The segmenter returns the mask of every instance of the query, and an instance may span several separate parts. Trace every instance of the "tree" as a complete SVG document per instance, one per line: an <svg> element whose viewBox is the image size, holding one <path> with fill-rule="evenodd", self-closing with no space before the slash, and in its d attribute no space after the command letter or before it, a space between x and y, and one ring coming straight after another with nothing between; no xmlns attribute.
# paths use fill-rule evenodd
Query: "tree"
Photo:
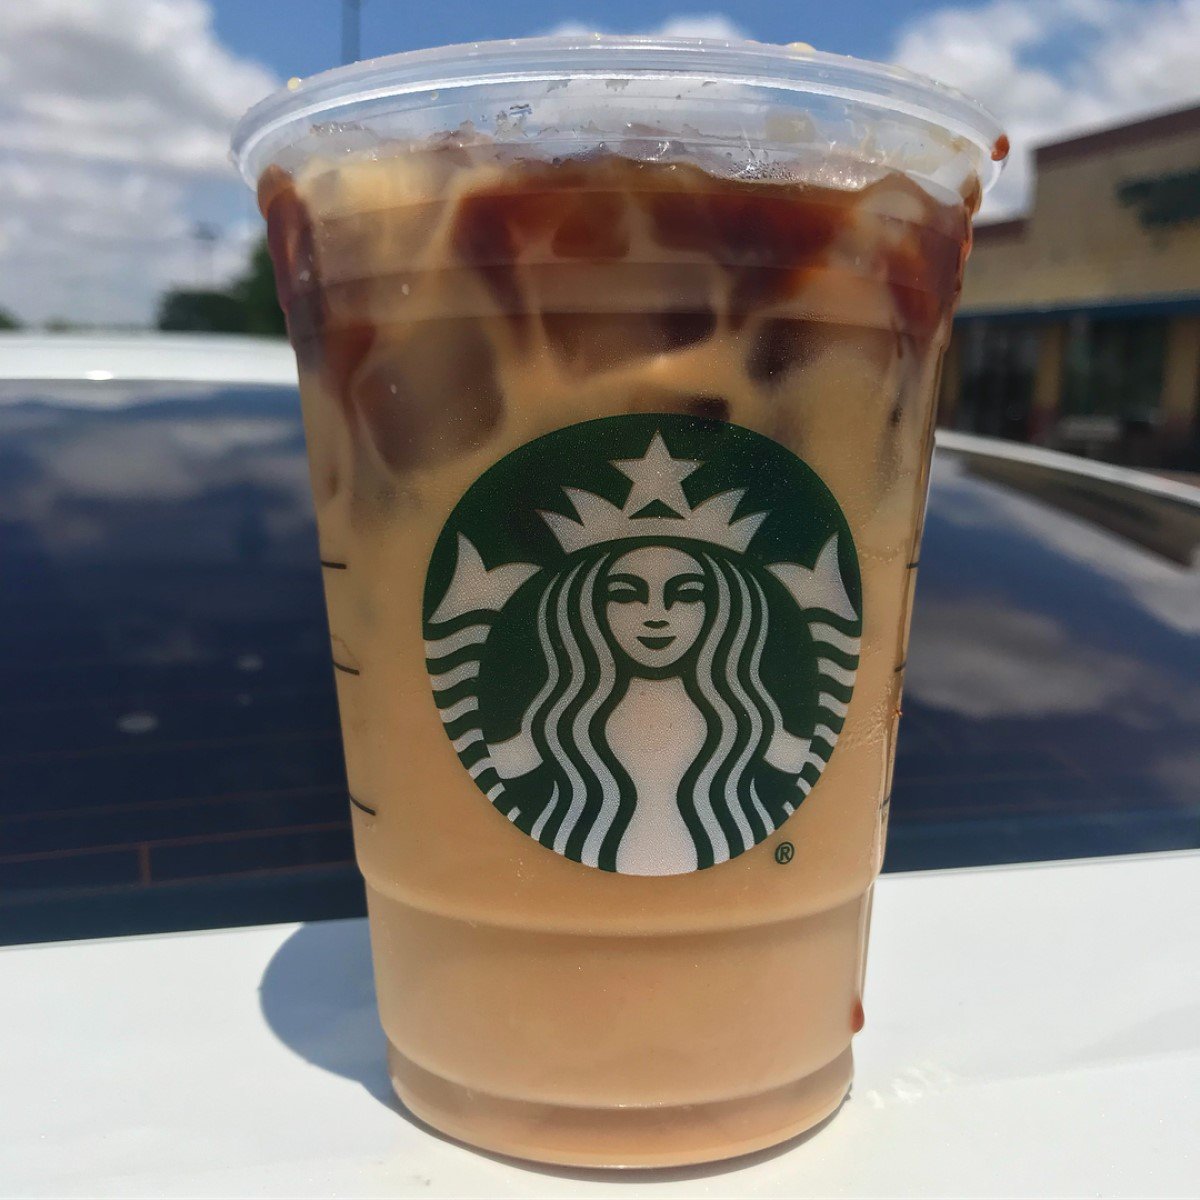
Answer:
<svg viewBox="0 0 1200 1200"><path fill-rule="evenodd" d="M21 324L14 315L7 310L0 308L0 330L13 330L21 328Z"/></svg>
<svg viewBox="0 0 1200 1200"><path fill-rule="evenodd" d="M159 329L169 331L246 333L263 336L286 336L284 317L276 298L273 270L267 244L264 238L256 246L245 274L226 291L186 289L175 289L164 294L160 302L157 324Z"/></svg>
<svg viewBox="0 0 1200 1200"><path fill-rule="evenodd" d="M262 239L257 245L252 255L247 273L235 285L233 291L243 305L245 321L244 330L248 333L269 336L286 336L286 329L284 316L276 297L274 274L266 240Z"/></svg>
<svg viewBox="0 0 1200 1200"><path fill-rule="evenodd" d="M235 296L219 291L177 289L165 293L160 303L157 323L159 330L233 333L244 332L246 318L242 302Z"/></svg>

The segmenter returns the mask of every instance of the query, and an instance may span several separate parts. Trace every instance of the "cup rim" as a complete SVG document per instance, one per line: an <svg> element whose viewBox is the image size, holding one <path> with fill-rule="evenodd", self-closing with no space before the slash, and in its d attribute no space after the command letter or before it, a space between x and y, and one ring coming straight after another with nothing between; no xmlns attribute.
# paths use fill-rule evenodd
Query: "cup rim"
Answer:
<svg viewBox="0 0 1200 1200"><path fill-rule="evenodd" d="M291 126L299 138L313 118L336 120L338 111L358 103L478 86L559 81L578 78L637 80L696 79L839 99L904 115L942 128L952 137L964 139L977 150L980 183L985 191L997 178L1007 152L1002 125L985 107L966 93L901 67L815 50L804 44L785 46L750 41L587 34L468 43L402 52L331 69L284 86L251 108L237 123L231 138L231 157L244 180L253 188L263 167L260 152L268 141L275 147Z"/></svg>

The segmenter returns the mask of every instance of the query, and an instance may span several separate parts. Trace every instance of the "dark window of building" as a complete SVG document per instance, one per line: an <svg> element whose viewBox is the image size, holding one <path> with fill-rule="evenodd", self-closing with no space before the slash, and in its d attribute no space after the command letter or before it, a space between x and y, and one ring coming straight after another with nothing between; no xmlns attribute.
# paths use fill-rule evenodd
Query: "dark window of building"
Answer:
<svg viewBox="0 0 1200 1200"><path fill-rule="evenodd" d="M1160 401L1167 323L1161 318L1099 320L1081 317L1069 323L1064 371L1063 413L1069 415L1106 415L1124 419L1153 421Z"/></svg>
<svg viewBox="0 0 1200 1200"><path fill-rule="evenodd" d="M1161 318L1101 319L1079 316L1068 324L1063 374L1061 417L1055 437L1063 449L1138 466L1151 458L1161 394L1167 323Z"/></svg>
<svg viewBox="0 0 1200 1200"><path fill-rule="evenodd" d="M958 427L982 434L1026 441L1030 431L1030 416L1039 342L1037 326L1013 322L975 321L962 325L962 387Z"/></svg>

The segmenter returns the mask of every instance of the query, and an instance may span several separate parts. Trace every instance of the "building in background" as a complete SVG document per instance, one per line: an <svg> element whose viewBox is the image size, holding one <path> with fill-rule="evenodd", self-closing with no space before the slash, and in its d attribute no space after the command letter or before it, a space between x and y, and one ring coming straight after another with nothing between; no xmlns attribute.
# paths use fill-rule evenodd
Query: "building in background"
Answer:
<svg viewBox="0 0 1200 1200"><path fill-rule="evenodd" d="M994 436L1030 441L1127 464L1200 471L1200 112L1199 106L1037 148L1034 203L1027 217L979 227L966 272L962 302L942 377L941 423Z"/></svg>

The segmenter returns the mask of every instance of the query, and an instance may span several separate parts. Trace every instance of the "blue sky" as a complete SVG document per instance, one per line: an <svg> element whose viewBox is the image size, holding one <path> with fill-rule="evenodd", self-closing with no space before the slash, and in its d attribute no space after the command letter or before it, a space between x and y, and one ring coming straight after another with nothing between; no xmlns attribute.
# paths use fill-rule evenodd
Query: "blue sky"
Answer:
<svg viewBox="0 0 1200 1200"><path fill-rule="evenodd" d="M236 178L228 158L229 133L241 112L294 75L305 76L338 64L341 44L341 0L0 0L0 306L35 324L59 316L86 322L148 323L164 289L225 284L239 275L263 228L251 196ZM646 33L664 27L779 42L807 41L823 49L893 61L972 92L1000 117L1013 140L1010 166L984 205L987 219L1020 213L1032 197L1031 149L1040 143L1200 100L1200 0L831 0L800 5L767 0L567 0L381 0L362 0L362 54L372 56L437 44L536 34L569 22L575 29ZM217 242L207 249L194 236L199 221L217 231Z"/></svg>
<svg viewBox="0 0 1200 1200"><path fill-rule="evenodd" d="M669 0L606 0L563 4L554 0L514 0L486 3L481 0L362 0L362 46L364 58L409 49L464 41L527 36L546 31L566 19L617 33L653 28L671 17L722 12L756 40L775 42L806 41L822 49L872 58L887 57L900 29L920 15L948 7L944 0L827 0L821 3L785 3L778 0L739 0L730 4L674 3ZM341 35L341 0L215 0L216 30L223 41L236 52L262 60L282 76L305 75L338 64ZM955 7L977 10L982 5L968 2Z"/></svg>

